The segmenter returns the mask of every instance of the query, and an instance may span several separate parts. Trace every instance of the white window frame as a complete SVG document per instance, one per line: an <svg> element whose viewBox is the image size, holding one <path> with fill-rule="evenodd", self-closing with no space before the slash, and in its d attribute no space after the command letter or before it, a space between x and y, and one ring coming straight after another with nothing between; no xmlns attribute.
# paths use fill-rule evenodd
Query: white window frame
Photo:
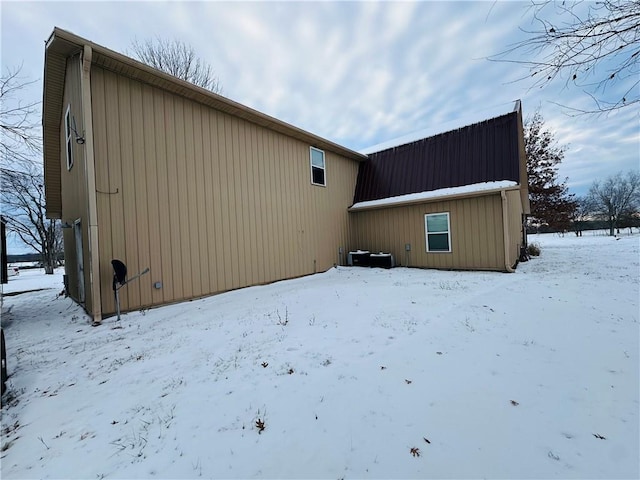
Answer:
<svg viewBox="0 0 640 480"><path fill-rule="evenodd" d="M73 140L71 126L71 120L70 105L68 105L65 114L65 145L66 151L67 169L70 170L73 166L74 162L73 155Z"/></svg>
<svg viewBox="0 0 640 480"><path fill-rule="evenodd" d="M310 164L311 182L313 185L327 187L326 168L326 156L324 151L314 147L310 147ZM313 171L314 173L314 168L321 169L323 173L323 177L324 183L315 183L314 178ZM317 166L313 164L313 153L314 151L318 152L322 154L322 158L323 166L321 167Z"/></svg>
<svg viewBox="0 0 640 480"><path fill-rule="evenodd" d="M425 221L425 235L426 253L451 253L452 249L451 233L450 220L450 212L439 212L433 213L425 214L424 223ZM437 216L440 215L446 215L447 221L447 232L429 232L427 218L433 216ZM446 233L448 238L448 250L429 250L429 235L441 235L443 234Z"/></svg>

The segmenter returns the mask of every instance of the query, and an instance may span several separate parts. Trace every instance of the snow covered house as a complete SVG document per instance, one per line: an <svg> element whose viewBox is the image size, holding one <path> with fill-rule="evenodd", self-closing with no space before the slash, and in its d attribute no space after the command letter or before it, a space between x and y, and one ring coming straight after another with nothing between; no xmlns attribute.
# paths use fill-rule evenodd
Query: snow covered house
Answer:
<svg viewBox="0 0 640 480"><path fill-rule="evenodd" d="M112 258L124 261L132 274L150 266L150 273L120 291L123 311L185 300L237 288L324 271L339 262L339 253L349 246L349 214L359 163L368 157L168 75L56 27L46 44L44 78L43 123L47 217L61 219L64 227L65 263L69 294L81 303L96 320L114 312Z"/></svg>
<svg viewBox="0 0 640 480"><path fill-rule="evenodd" d="M478 268L510 270L523 237L516 238L516 221L526 210L526 172L523 168L522 121L519 107L502 120L510 125L488 147L484 160L509 167L507 177L489 167L481 181L492 183L490 190L445 193L441 188L457 186L465 177L449 169L436 176L454 175L455 182L420 183L410 188L383 189L378 183L382 177L371 174L403 151L403 146L369 155L339 145L223 97L183 81L56 27L45 46L43 117L45 184L48 217L61 219L64 227L65 265L68 292L98 321L115 312L112 259L124 260L131 274L149 267L151 272L119 291L122 311L176 302L248 286L315 273L346 262L347 252L358 247L392 252L400 264L441 268ZM394 204L398 196L435 190L445 197ZM442 217L426 215L447 213L449 251L442 253ZM482 259L486 248L503 253L501 258ZM491 121L484 124L480 137L493 135ZM466 152L474 152L475 144L467 145ZM429 139L415 144L430 145ZM454 143L457 134L447 136Z"/></svg>

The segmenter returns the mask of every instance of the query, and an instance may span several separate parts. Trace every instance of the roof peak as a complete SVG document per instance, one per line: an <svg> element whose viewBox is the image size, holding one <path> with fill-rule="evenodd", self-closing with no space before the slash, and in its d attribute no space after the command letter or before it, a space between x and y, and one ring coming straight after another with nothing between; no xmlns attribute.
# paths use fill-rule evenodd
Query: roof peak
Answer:
<svg viewBox="0 0 640 480"><path fill-rule="evenodd" d="M358 152L366 155L401 146L420 140L456 130L480 123L521 110L521 103L519 99L518 100L496 104L480 110L469 112L465 115L445 122L432 125L426 127L393 139L370 146L360 150Z"/></svg>

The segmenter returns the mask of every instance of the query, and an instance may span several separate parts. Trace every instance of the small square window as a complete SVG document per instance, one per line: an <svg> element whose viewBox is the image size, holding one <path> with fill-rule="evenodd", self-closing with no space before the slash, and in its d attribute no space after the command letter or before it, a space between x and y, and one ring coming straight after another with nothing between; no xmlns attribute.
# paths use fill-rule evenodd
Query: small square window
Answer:
<svg viewBox="0 0 640 480"><path fill-rule="evenodd" d="M449 212L444 213L426 214L425 218L426 252L451 252L450 231L450 223Z"/></svg>
<svg viewBox="0 0 640 480"><path fill-rule="evenodd" d="M70 105L68 105L66 110L65 117L65 131L66 151L67 169L70 170L73 166L73 142L72 137L71 122Z"/></svg>
<svg viewBox="0 0 640 480"><path fill-rule="evenodd" d="M321 150L317 149L313 147L310 147L310 156L311 174L311 178L312 184L322 186L326 186L325 163L325 153Z"/></svg>

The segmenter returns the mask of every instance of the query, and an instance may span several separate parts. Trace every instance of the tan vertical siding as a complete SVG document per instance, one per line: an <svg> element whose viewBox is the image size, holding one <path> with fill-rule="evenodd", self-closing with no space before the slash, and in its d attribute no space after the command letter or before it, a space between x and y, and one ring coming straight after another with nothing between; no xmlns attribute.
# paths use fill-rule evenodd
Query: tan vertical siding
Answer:
<svg viewBox="0 0 640 480"><path fill-rule="evenodd" d="M185 153L185 162L181 169L184 174L186 207L183 211L188 222L185 226L185 231L188 231L186 248L189 258L189 262L185 267L190 270L190 286L187 287L193 296L202 296L201 272L201 262L205 254L199 247L199 231L201 223L198 214L198 189L196 171L196 163L194 147L194 130L193 115L196 105L190 105L183 100L182 105L183 127L181 138L184 143L178 143Z"/></svg>
<svg viewBox="0 0 640 480"><path fill-rule="evenodd" d="M139 266L139 254L137 241L139 228L145 228L138 225L136 212L137 208L135 194L136 186L134 168L134 158L140 158L134 156L134 139L138 137L138 132L133 133L134 125L136 129L140 124L133 124L131 83L122 77L118 77L118 105L120 112L120 132L122 200L122 205L124 222L120 225L113 225L115 238L124 235L124 240L118 252L122 257L116 257L124 261L131 271L137 270ZM134 282L122 291L124 304L131 304L140 305L140 282ZM113 245L119 245L115 241Z"/></svg>
<svg viewBox="0 0 640 480"><path fill-rule="evenodd" d="M258 252L261 250L260 212L257 206L261 205L260 196L260 175L259 168L260 164L259 149L257 142L257 127L254 125L250 125L246 145L249 150L248 159L248 163L250 170L248 175L249 187L249 205L253 206L250 211L251 235L250 261L254 269L253 276L259 282L263 281L264 275L264 267Z"/></svg>
<svg viewBox="0 0 640 480"><path fill-rule="evenodd" d="M186 299L228 290L326 270L337 262L338 246L348 249L349 223L347 208L351 203L358 169L358 163L326 151L327 187L311 186L308 144L161 90L112 73L94 65L92 76L96 169L98 188L108 193L98 195L98 217L100 225L102 304L104 314L115 312L111 291L111 258L118 258L126 262L131 276L149 265L151 273L121 289L122 311ZM152 288L155 281L162 282L162 289Z"/></svg>
<svg viewBox="0 0 640 480"><path fill-rule="evenodd" d="M188 298L193 290L193 283L191 263L191 248L190 244L191 232L191 221L190 217L192 213L189 209L187 169L189 165L185 144L185 125L184 100L178 97L173 97L174 134L175 148L172 160L176 174L177 188L177 209L176 227L178 228L175 246L179 255L178 265L182 280L180 295L177 299Z"/></svg>
<svg viewBox="0 0 640 480"><path fill-rule="evenodd" d="M144 163L141 161L142 174L146 173L145 183L146 184L148 229L145 244L147 251L146 259L144 256L140 267L150 267L150 275L149 280L153 281L155 277L162 278L162 261L161 257L162 247L162 241L160 229L159 194L159 169L161 163L158 157L158 149L155 143L156 139L153 128L155 120L155 104L152 90L147 86L143 86L142 119L144 127ZM152 288L151 282L145 281L141 283L144 287L142 300L143 304L162 302L162 290Z"/></svg>
<svg viewBox="0 0 640 480"><path fill-rule="evenodd" d="M121 169L120 168L120 132L117 117L117 99L118 91L115 77L107 77L92 75L92 111L94 118L94 138L100 138L104 131L104 142L94 142L94 153L96 168L96 174L97 200L99 231L101 285L109 287L102 289L102 312L115 310L112 296L106 293L111 290L111 281L114 274L110 264L110 259L117 258L125 252L117 251L120 238L116 238L117 230L114 226L123 224ZM100 177L99 172L107 173L107 177ZM102 127L96 128L96 124ZM104 92L99 91L103 88Z"/></svg>
<svg viewBox="0 0 640 480"><path fill-rule="evenodd" d="M224 115L220 118L217 118L217 134L219 177L218 187L220 190L220 201L216 206L221 213L220 233L222 248L222 262L223 268L220 270L222 274L219 287L223 290L230 288L229 285L232 285L232 268L231 237L235 235L231 231L230 213L231 205L230 203L228 169L233 167L228 160L227 149L231 152L231 147L229 143L225 126Z"/></svg>
<svg viewBox="0 0 640 480"><path fill-rule="evenodd" d="M145 140L152 135L147 132L151 129L145 128L144 109L145 103L152 107L152 102L143 102L143 86L139 84L133 84L131 90L132 125L135 131L133 138L133 156L136 160L132 162L133 170L135 209L135 220L137 228L136 245L138 253L137 262L129 265L131 277L144 268L150 267L151 256L150 251L150 230L156 224L155 219L150 217L151 204L154 198L147 188L148 184L155 175L155 167L150 171L147 167L147 152L153 151L153 147L148 146ZM150 305L152 300L150 277L146 277L143 281L136 281L135 286L139 288L140 305Z"/></svg>
<svg viewBox="0 0 640 480"><path fill-rule="evenodd" d="M70 114L75 120L78 131L81 135L84 123L82 103L81 80L81 64L80 55L67 58L62 108L59 113L60 117L60 153L59 151L62 211L64 215L60 220L72 225L77 220L81 220L83 248L85 306L88 311L92 310L90 291L89 271L88 224L88 200L86 188L85 169L85 146L76 143L74 133L72 145L74 163L71 170L67 170L67 160L65 130L65 117L67 106L70 105ZM68 276L69 292L72 298L79 299L76 250L74 228L63 229L65 253L65 271Z"/></svg>
<svg viewBox="0 0 640 480"><path fill-rule="evenodd" d="M179 184L178 173L180 169L176 156L176 125L180 120L176 119L175 100L174 95L164 94L164 110L165 130L157 133L165 136L167 157L167 174L168 196L164 204L169 213L170 244L172 249L167 253L171 260L172 268L171 275L165 274L162 280L172 283L173 292L168 292L165 301L178 300L184 298L182 259L181 232L184 226L181 219L179 199Z"/></svg>
<svg viewBox="0 0 640 480"><path fill-rule="evenodd" d="M201 238L201 243L206 246L207 260L205 264L206 292L217 290L217 283L215 267L216 259L215 230L215 220L214 211L208 212L206 206L214 205L213 196L214 189L212 179L212 168L213 158L211 152L211 144L210 117L207 113L206 108L201 108L200 114L201 122L201 127L199 132L201 139L201 148L199 151L199 160L202 164L202 171L199 177L203 180L199 182L203 190L203 202L201 211L203 226L203 238Z"/></svg>
<svg viewBox="0 0 640 480"><path fill-rule="evenodd" d="M95 162L96 188L96 199L98 212L104 212L103 216L107 221L103 221L98 231L98 242L100 246L101 252L113 252L113 244L109 227L111 219L110 178L109 163L99 159ZM92 88L94 92L91 97L93 121L94 125L98 123L104 127L94 131L93 139L94 143L94 151L104 152L108 157L110 153L109 143L112 141L113 129L112 125L107 123L107 109L109 108L105 93L104 76L92 77ZM111 266L100 259L100 281L104 286L106 279L112 275ZM111 285L107 290L103 290L103 296L111 293ZM102 307L104 307L104 301L102 301Z"/></svg>
<svg viewBox="0 0 640 480"><path fill-rule="evenodd" d="M519 257L520 248L523 243L523 224L522 213L523 209L521 201L521 196L519 191L507 191L506 194L507 202L508 224L508 240L509 238L508 251L509 265L511 266L515 265Z"/></svg>
<svg viewBox="0 0 640 480"><path fill-rule="evenodd" d="M353 239L350 249L358 248L373 251L382 251L392 253L398 264L406 264L405 244L411 244L409 266L450 269L504 270L504 244L502 232L502 209L500 193L484 196L372 210L351 212L353 223ZM425 214L449 212L450 216L451 253L426 253Z"/></svg>

